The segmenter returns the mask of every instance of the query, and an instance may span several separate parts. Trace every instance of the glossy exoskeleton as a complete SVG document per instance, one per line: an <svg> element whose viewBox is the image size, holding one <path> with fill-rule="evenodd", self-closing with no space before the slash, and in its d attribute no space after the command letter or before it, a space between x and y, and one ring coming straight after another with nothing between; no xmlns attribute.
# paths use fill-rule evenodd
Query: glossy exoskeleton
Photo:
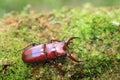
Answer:
<svg viewBox="0 0 120 80"><path fill-rule="evenodd" d="M65 56L69 57L70 59L76 62L80 62L78 60L73 57L70 53L68 53L66 48L72 39L73 41L73 39L77 37L70 37L69 39L64 42L61 42L57 40L52 40L51 43L45 44L35 45L37 44L33 43L24 48L24 51L22 55L22 60L26 63L32 63L30 64L37 63L42 63L49 62L55 64L55 65L58 69L60 72L64 72L63 71L61 68L55 61L57 58Z"/></svg>

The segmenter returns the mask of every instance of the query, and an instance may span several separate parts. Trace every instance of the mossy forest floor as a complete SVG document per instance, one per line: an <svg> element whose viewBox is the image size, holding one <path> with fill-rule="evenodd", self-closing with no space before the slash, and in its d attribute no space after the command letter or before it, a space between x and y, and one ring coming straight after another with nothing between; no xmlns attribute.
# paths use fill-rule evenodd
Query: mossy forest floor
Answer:
<svg viewBox="0 0 120 80"><path fill-rule="evenodd" d="M24 10L20 12L14 12L14 11L4 15L2 19L0 19L0 80L120 80L120 6L110 7L98 7L98 8L91 6L87 5L79 8L63 8L58 10L54 10L50 12L43 12L39 13L34 11ZM48 43L51 39L57 39L63 41L72 36L80 37L79 38L72 41L67 50L72 53L73 56L80 60L84 61L79 63L72 62L69 58L59 59L56 61L63 67L61 68L67 72L64 74L59 73L59 72L54 66L54 65L47 64L43 65L44 64L34 65L28 65L23 62L21 58L22 54L22 49L27 45L33 42L40 44L44 43ZM38 68L33 68L38 65Z"/></svg>

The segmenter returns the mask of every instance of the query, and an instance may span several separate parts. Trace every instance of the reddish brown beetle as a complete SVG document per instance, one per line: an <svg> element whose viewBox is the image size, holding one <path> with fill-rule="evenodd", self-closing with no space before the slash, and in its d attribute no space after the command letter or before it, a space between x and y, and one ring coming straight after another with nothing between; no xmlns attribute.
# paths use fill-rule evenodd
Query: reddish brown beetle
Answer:
<svg viewBox="0 0 120 80"><path fill-rule="evenodd" d="M34 43L31 44L26 47L25 47L24 51L22 55L22 60L26 63L32 63L30 64L36 63L49 62L55 64L59 71L62 72L64 71L61 69L61 68L55 61L58 57L62 57L66 56L70 58L72 60L76 62L80 62L77 60L72 56L71 55L71 54L66 51L66 48L72 39L73 40L74 38L78 38L76 37L70 37L69 39L64 42L60 42L57 40L52 40L52 42L48 44L45 44L37 45ZM31 46L33 47L30 47Z"/></svg>

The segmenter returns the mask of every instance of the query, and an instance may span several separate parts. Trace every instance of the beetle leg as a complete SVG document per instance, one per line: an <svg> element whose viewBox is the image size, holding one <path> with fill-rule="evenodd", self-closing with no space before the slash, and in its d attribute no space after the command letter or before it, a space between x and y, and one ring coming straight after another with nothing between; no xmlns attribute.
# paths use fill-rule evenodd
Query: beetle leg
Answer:
<svg viewBox="0 0 120 80"><path fill-rule="evenodd" d="M37 43L32 43L26 46L26 47L19 50L17 52L22 50L26 50L27 48L31 46L35 46L36 44Z"/></svg>
<svg viewBox="0 0 120 80"><path fill-rule="evenodd" d="M34 65L30 72L32 73L39 69L39 65L36 65L35 67Z"/></svg>
<svg viewBox="0 0 120 80"><path fill-rule="evenodd" d="M61 65L59 65L56 63L55 62L55 67L62 73L64 73L64 69L63 71L62 68L59 66Z"/></svg>
<svg viewBox="0 0 120 80"><path fill-rule="evenodd" d="M80 62L80 61L76 59L69 53L67 53L67 56L72 60L76 62Z"/></svg>
<svg viewBox="0 0 120 80"><path fill-rule="evenodd" d="M36 44L37 43L32 43L28 45L24 48L23 47L24 50L31 46L35 46Z"/></svg>
<svg viewBox="0 0 120 80"><path fill-rule="evenodd" d="M58 70L62 73L64 73L64 69L63 71L59 64L56 63L56 61L53 61L53 63Z"/></svg>
<svg viewBox="0 0 120 80"><path fill-rule="evenodd" d="M32 43L28 45L24 48L21 50L26 50L27 48L31 46L35 46L36 44L37 43Z"/></svg>
<svg viewBox="0 0 120 80"><path fill-rule="evenodd" d="M61 42L58 40L50 40L50 43L57 42Z"/></svg>

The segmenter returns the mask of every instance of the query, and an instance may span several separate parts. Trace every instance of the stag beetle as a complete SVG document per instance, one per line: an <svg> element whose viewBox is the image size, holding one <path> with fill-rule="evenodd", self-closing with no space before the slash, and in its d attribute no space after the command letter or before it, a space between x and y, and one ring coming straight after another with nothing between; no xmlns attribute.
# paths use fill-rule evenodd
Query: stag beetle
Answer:
<svg viewBox="0 0 120 80"><path fill-rule="evenodd" d="M55 64L56 68L61 72L64 72L61 68L55 61L57 58L65 56L69 57L70 59L76 62L78 62L80 61L76 59L69 53L68 53L66 48L70 42L72 40L78 37L70 37L69 39L64 42L61 42L57 40L52 40L51 43L45 44L37 45L34 43L31 44L25 47L22 55L22 60L26 63L31 63L29 64L38 63L44 63L49 62ZM33 47L30 47L31 46Z"/></svg>

